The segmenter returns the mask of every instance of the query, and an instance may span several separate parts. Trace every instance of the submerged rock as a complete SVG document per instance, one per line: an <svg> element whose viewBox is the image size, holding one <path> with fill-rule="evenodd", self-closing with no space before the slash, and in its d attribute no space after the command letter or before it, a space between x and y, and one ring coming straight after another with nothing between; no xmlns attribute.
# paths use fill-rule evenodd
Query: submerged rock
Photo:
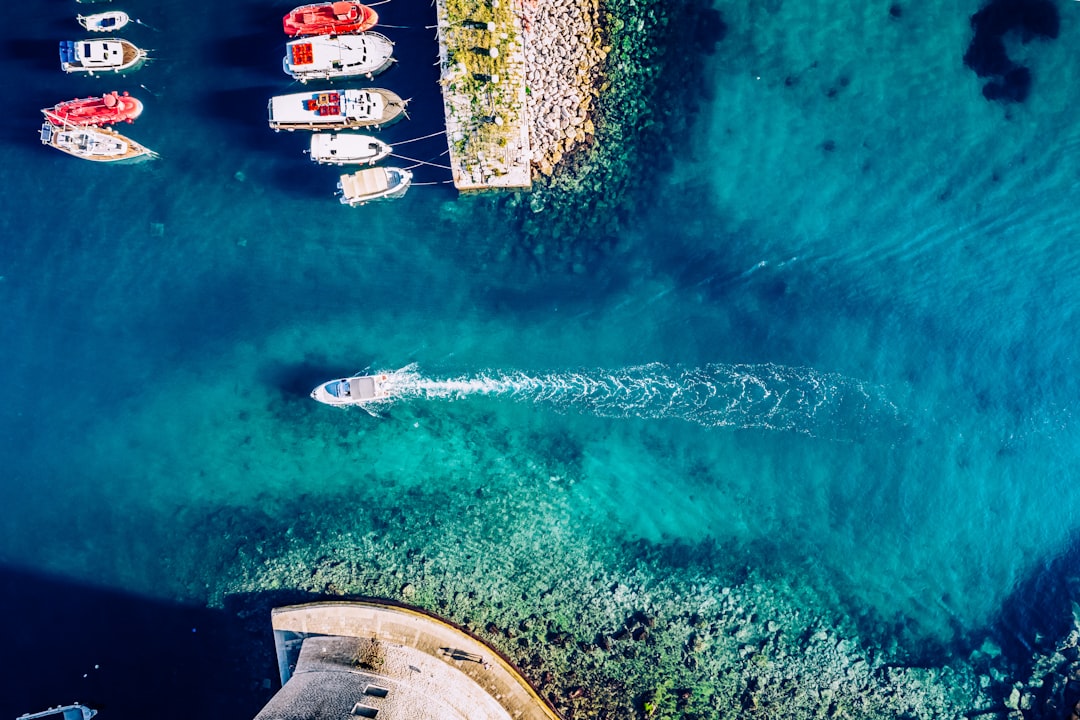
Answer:
<svg viewBox="0 0 1080 720"><path fill-rule="evenodd" d="M987 99L1022 103L1029 95L1032 79L1030 70L1013 62L1006 49L1005 39L1018 32L1022 43L1026 44L1032 39L1038 37L1053 39L1059 35L1060 20L1056 6L1049 0L993 0L970 18L974 34L964 57L964 64L982 78L994 78L983 87L983 94Z"/></svg>

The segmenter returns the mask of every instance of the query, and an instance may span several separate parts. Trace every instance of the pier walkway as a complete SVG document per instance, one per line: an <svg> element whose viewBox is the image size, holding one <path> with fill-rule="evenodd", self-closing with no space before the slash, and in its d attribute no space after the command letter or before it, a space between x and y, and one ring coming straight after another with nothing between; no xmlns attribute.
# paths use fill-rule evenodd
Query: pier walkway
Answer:
<svg viewBox="0 0 1080 720"><path fill-rule="evenodd" d="M436 0L440 69L450 162L455 186L460 191L499 189L527 189L531 187L531 156L529 125L521 0Z"/></svg>

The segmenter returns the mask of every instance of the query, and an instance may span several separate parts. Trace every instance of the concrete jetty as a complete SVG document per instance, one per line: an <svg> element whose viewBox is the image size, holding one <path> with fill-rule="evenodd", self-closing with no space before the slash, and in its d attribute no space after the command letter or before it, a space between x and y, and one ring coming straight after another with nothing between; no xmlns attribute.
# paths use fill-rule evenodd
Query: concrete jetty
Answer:
<svg viewBox="0 0 1080 720"><path fill-rule="evenodd" d="M521 0L436 0L440 71L450 161L455 187L460 191L499 189L527 189L531 187L529 121L526 102L527 95Z"/></svg>
<svg viewBox="0 0 1080 720"><path fill-rule="evenodd" d="M271 617L283 686L254 720L339 720L344 717L377 718L381 720L560 720L559 716L508 661L484 643L443 620L414 609L372 601L322 602L274 609Z"/></svg>

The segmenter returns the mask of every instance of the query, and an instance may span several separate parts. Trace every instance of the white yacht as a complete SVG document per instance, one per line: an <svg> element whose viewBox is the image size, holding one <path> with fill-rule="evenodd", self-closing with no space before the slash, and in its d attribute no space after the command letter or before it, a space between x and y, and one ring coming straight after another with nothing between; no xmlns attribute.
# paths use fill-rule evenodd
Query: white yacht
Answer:
<svg viewBox="0 0 1080 720"><path fill-rule="evenodd" d="M311 393L312 398L325 404L342 407L351 406L358 406L363 407L391 399L392 395L387 386L390 377L386 374L378 375L355 376L333 380L322 384L315 388Z"/></svg>
<svg viewBox="0 0 1080 720"><path fill-rule="evenodd" d="M120 162L154 158L158 155L148 148L109 128L71 125L58 126L46 121L40 129L41 142L75 157L97 162Z"/></svg>
<svg viewBox="0 0 1080 720"><path fill-rule="evenodd" d="M389 156L392 150L390 145L372 136L355 133L315 133L311 135L309 154L312 161L320 164L337 165L353 164L372 165Z"/></svg>
<svg viewBox="0 0 1080 720"><path fill-rule="evenodd" d="M404 116L406 101L391 91L378 88L366 88L296 93L272 97L268 103L268 121L271 128L278 131L304 129L314 131L359 128L378 129L394 123Z"/></svg>
<svg viewBox="0 0 1080 720"><path fill-rule="evenodd" d="M315 36L287 42L283 66L285 72L302 83L312 79L328 80L347 77L362 76L369 79L387 69L395 61L392 57L394 44L385 36L374 31L356 34Z"/></svg>
<svg viewBox="0 0 1080 720"><path fill-rule="evenodd" d="M83 72L89 75L108 72L121 73L138 69L147 58L147 52L139 48L129 41L117 38L72 41L60 41L59 50L62 70L67 73Z"/></svg>

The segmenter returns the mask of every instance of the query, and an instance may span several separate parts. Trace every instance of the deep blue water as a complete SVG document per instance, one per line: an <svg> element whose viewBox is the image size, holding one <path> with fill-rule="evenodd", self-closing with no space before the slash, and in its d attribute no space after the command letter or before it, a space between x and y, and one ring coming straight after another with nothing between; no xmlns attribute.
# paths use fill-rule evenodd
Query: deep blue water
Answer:
<svg viewBox="0 0 1080 720"><path fill-rule="evenodd" d="M351 210L332 198L336 172L307 162L301 138L265 128L266 96L291 89L280 69L280 2L239 4L247 24L217 23L213 4L128 2L123 7L148 23L123 34L153 51L154 62L122 81L62 77L55 63L55 41L76 33L74 2L10 9L2 37L13 67L5 74L0 259L0 377L7 400L0 408L0 563L10 569L159 602L204 606L242 554L282 539L303 500L352 502L362 523L368 500L400 501L405 522L424 516L423 500L484 484L496 496L517 481L490 473L495 466L521 477L573 474L551 512L572 508L561 543L575 544L575 522L601 528L616 542L722 550L734 565L768 567L864 621L867 632L921 649L988 632L1018 592L1069 550L1078 515L1075 322L1080 294L1077 187L1079 6L1062 3L1060 37L1009 46L1032 69L1031 95L1023 105L986 102L977 76L962 64L975 5L949 2L890 15L888 6L862 3L720 3L729 34L703 62L708 86L669 171L660 169L630 201L616 249L582 273L526 261L493 201L458 198L443 185L416 187L401 201ZM578 371L599 381L654 362L681 372L714 366L752 378L746 395L734 392L729 423L700 423L664 411L673 401L641 392L620 412L568 396L411 397L382 419L315 406L306 393L318 381L369 366L392 370L412 364L428 380L548 376L553 388ZM127 88L147 103L130 135L161 153L160 161L133 167L90 167L37 144L38 109L63 98ZM426 135L440 126L428 3L395 0L379 9L395 41L402 61L378 82L414 99L410 120L392 128L391 141ZM784 406L784 424L743 413L753 394L809 387L815 392ZM437 140L410 146L409 156L438 159ZM417 179L437 183L441 172L427 167Z"/></svg>

